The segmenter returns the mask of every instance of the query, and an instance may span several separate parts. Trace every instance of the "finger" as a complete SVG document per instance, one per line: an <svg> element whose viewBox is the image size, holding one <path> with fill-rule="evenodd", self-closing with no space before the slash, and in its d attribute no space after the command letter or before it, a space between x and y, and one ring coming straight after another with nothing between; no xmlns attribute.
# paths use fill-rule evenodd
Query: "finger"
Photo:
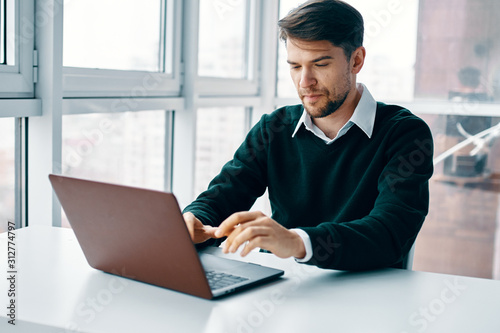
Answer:
<svg viewBox="0 0 500 333"><path fill-rule="evenodd" d="M240 253L241 256L244 257L253 250L257 248L264 248L263 244L267 243L267 240L269 240L269 236L258 236L249 241L245 246Z"/></svg>
<svg viewBox="0 0 500 333"><path fill-rule="evenodd" d="M218 228L210 226L205 225L203 228L204 233L209 237L212 238L217 238L215 237L215 233L218 229Z"/></svg>
<svg viewBox="0 0 500 333"><path fill-rule="evenodd" d="M223 221L219 227L219 229L216 233L216 236L220 237L227 236L232 233L239 224L246 223L250 221L254 220L257 215L256 212L239 212L233 214Z"/></svg>
<svg viewBox="0 0 500 333"><path fill-rule="evenodd" d="M184 219L186 223L194 224L197 219L191 212L187 212L183 214L183 219Z"/></svg>
<svg viewBox="0 0 500 333"><path fill-rule="evenodd" d="M196 218L192 213L188 212L186 213L184 213L183 216L185 223L191 236L193 237L195 232L195 228Z"/></svg>
<svg viewBox="0 0 500 333"><path fill-rule="evenodd" d="M232 246L234 238L240 234L242 230L240 227L241 226L236 226L227 237L223 244L223 253L229 253L229 248Z"/></svg>
<svg viewBox="0 0 500 333"><path fill-rule="evenodd" d="M229 250L229 249L232 245L236 237L238 237L242 232L251 227L260 226L259 220L250 222L238 225L235 227L233 229L229 234L226 239L224 243L223 252L228 254ZM236 248L236 251L239 246L239 244Z"/></svg>
<svg viewBox="0 0 500 333"><path fill-rule="evenodd" d="M233 253L236 252L239 247L246 242L252 240L257 237L262 236L267 236L269 231L268 228L260 226L253 226L249 227L241 228L242 229L230 242L227 246L228 247L228 251Z"/></svg>
<svg viewBox="0 0 500 333"><path fill-rule="evenodd" d="M263 215L262 213L257 211L250 212L244 211L246 212L241 212L235 213L230 216L224 221L220 225L214 236L218 237L228 236L238 224L240 224L255 220Z"/></svg>
<svg viewBox="0 0 500 333"><path fill-rule="evenodd" d="M187 228L192 240L196 239L195 238L195 230L193 225L189 223L186 223Z"/></svg>

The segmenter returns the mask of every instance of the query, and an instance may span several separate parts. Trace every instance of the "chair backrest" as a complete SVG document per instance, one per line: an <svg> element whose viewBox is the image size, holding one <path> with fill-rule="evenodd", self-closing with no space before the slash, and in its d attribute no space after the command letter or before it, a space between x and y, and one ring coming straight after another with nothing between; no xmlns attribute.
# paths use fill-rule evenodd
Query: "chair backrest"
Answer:
<svg viewBox="0 0 500 333"><path fill-rule="evenodd" d="M412 270L414 255L415 247L415 243L414 243L409 251L407 256L403 262L403 268L408 270Z"/></svg>

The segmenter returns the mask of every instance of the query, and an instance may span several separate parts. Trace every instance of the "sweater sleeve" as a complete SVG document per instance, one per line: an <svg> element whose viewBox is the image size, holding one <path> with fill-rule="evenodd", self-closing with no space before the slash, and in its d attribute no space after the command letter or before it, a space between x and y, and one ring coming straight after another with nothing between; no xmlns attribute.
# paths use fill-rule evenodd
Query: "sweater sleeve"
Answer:
<svg viewBox="0 0 500 333"><path fill-rule="evenodd" d="M264 130L266 122L266 115L264 115L259 122L249 132L244 141L234 154L233 159L225 164L220 172L210 183L207 190L201 193L196 200L185 208L184 212L191 212L206 225L217 226L224 220L232 214L239 211L245 211L249 210L257 198L261 196L265 191L267 184L266 174L267 164L267 147L268 139ZM210 239L208 243L221 243Z"/></svg>
<svg viewBox="0 0 500 333"><path fill-rule="evenodd" d="M367 216L353 221L330 221L322 223L315 227L302 227L310 236L314 256L307 264L316 265L323 268L346 270L358 270L400 266L414 242L428 212L429 200L429 191L428 182L433 172L433 143L431 133L426 123L414 116L402 119L394 125L384 141L384 154L385 164L378 180L378 193L373 208Z"/></svg>

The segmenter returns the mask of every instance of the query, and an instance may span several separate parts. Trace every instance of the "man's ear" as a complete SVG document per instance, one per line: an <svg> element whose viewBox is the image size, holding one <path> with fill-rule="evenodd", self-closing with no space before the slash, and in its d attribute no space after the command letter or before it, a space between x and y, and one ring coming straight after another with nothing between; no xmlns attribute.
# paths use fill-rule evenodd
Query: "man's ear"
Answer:
<svg viewBox="0 0 500 333"><path fill-rule="evenodd" d="M362 68L363 67L366 54L366 49L362 46L360 46L352 53L351 58L351 67L352 65L351 73L354 74L358 74Z"/></svg>

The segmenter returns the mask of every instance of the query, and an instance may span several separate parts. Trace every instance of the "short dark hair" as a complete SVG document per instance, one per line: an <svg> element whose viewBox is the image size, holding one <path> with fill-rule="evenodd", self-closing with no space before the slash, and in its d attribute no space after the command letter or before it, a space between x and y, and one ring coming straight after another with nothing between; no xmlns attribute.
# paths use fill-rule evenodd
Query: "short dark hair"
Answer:
<svg viewBox="0 0 500 333"><path fill-rule="evenodd" d="M319 41L326 40L330 42L335 46L342 48L348 60L357 48L363 45L364 23L361 14L354 8L350 5L340 0L309 0L291 11L283 19L279 20L278 25L280 29L280 39L286 42L287 38L294 38L309 41Z"/></svg>

